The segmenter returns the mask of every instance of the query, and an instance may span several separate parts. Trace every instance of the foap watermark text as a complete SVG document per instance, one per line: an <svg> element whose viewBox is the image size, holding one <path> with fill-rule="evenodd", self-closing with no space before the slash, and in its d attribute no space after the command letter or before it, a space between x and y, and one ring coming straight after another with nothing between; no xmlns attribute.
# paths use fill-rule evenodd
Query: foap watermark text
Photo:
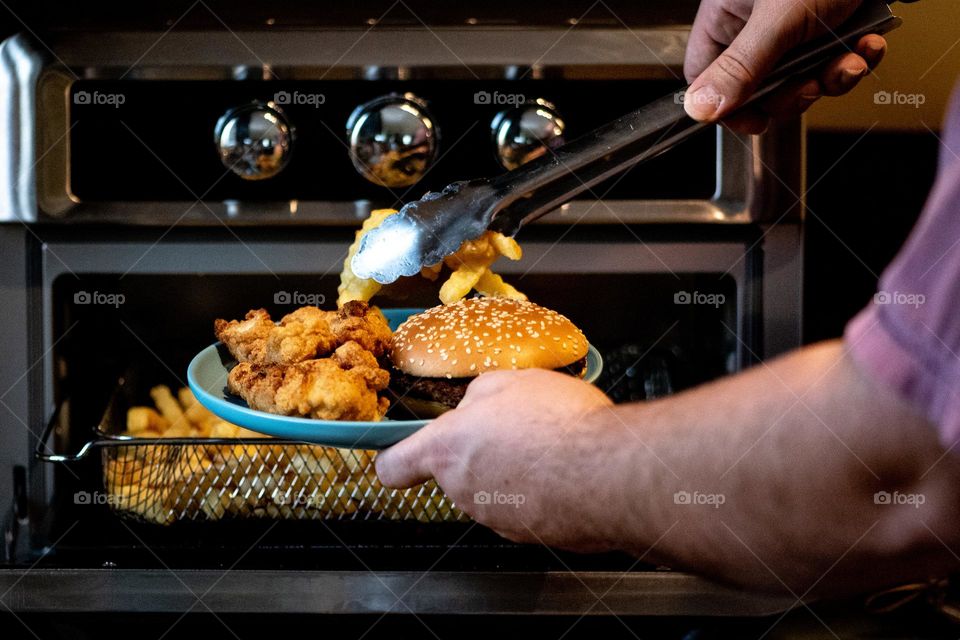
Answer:
<svg viewBox="0 0 960 640"><path fill-rule="evenodd" d="M298 91L289 92L285 91L279 91L274 94L274 102L278 105L299 105L310 106L317 108L325 104L326 100L325 94L319 93L306 93Z"/></svg>
<svg viewBox="0 0 960 640"><path fill-rule="evenodd" d="M719 493L706 493L698 491L689 492L682 489L674 494L674 503L678 505L710 506L714 508L718 508L726 502L725 494Z"/></svg>
<svg viewBox="0 0 960 640"><path fill-rule="evenodd" d="M478 105L505 105L516 106L524 104L528 101L524 94L514 93L505 93L498 91L489 92L487 91L479 91L474 94L474 103Z"/></svg>
<svg viewBox="0 0 960 640"><path fill-rule="evenodd" d="M318 293L311 293L296 291L291 292L285 291L279 291L274 294L274 303L280 305L317 306L322 306L326 300L326 295Z"/></svg>
<svg viewBox="0 0 960 640"><path fill-rule="evenodd" d="M674 103L680 105L689 103L695 105L707 105L717 107L722 103L723 96L717 93L710 91L700 91L689 94L682 89L674 94Z"/></svg>
<svg viewBox="0 0 960 640"><path fill-rule="evenodd" d="M874 494L874 503L878 505L909 505L918 508L926 502L926 498L924 494L916 493L902 493L898 491L891 492L883 491L879 491Z"/></svg>
<svg viewBox="0 0 960 640"><path fill-rule="evenodd" d="M874 296L874 303L878 305L893 305L910 306L917 308L925 304L926 298L925 294L901 292L897 291L892 292L886 291L879 291Z"/></svg>
<svg viewBox="0 0 960 640"><path fill-rule="evenodd" d="M119 494L104 493L97 491L92 492L84 491L79 491L74 493L73 500L74 504L83 506L90 505L121 505L124 501L124 496Z"/></svg>
<svg viewBox="0 0 960 640"><path fill-rule="evenodd" d="M74 93L72 102L76 105L96 105L109 106L117 108L124 104L126 100L126 96L121 93L106 93L98 91L89 91L81 90Z"/></svg>
<svg viewBox="0 0 960 640"><path fill-rule="evenodd" d="M126 300L125 294L119 293L107 293L96 291L91 292L83 291L79 291L74 294L74 303L78 305L99 305L112 306L116 308L124 304Z"/></svg>
<svg viewBox="0 0 960 640"><path fill-rule="evenodd" d="M726 296L720 293L705 293L697 291L690 292L684 291L679 291L674 294L674 304L679 305L699 305L714 306L716 309L725 304Z"/></svg>
<svg viewBox="0 0 960 640"><path fill-rule="evenodd" d="M526 499L524 494L502 493L498 491L491 492L485 491L479 491L474 494L474 504L479 505L511 505L518 508L525 503Z"/></svg>
<svg viewBox="0 0 960 640"><path fill-rule="evenodd" d="M878 105L899 106L909 106L918 109L927 102L925 94L919 93L902 93L898 91L889 92L887 91L879 91L874 94L874 103Z"/></svg>

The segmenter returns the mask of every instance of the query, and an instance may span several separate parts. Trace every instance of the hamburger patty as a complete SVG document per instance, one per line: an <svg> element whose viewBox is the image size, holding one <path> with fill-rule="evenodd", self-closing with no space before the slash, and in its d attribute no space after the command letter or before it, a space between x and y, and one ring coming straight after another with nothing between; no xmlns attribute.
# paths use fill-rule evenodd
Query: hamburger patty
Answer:
<svg viewBox="0 0 960 640"><path fill-rule="evenodd" d="M399 396L409 395L411 397L436 402L452 408L457 406L462 400L466 392L467 386L477 377L445 378L419 377L404 373L391 365L390 370L391 379L390 387ZM581 378L586 367L586 357L569 365L553 370Z"/></svg>

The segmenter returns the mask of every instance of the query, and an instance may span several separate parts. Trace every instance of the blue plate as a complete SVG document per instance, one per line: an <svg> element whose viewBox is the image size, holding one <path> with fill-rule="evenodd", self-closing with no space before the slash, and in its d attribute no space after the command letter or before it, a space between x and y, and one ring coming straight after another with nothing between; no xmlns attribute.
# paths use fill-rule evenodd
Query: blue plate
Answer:
<svg viewBox="0 0 960 640"><path fill-rule="evenodd" d="M335 447L362 449L380 449L385 448L411 435L427 424L428 420L385 420L377 422L330 421L278 415L250 409L244 401L226 392L227 376L235 361L223 345L217 342L198 353L189 364L187 375L189 387L201 404L223 420L270 436ZM596 349L590 346L588 351L586 381L593 383L601 373L602 359ZM407 317L423 309L383 309L390 326L394 331Z"/></svg>

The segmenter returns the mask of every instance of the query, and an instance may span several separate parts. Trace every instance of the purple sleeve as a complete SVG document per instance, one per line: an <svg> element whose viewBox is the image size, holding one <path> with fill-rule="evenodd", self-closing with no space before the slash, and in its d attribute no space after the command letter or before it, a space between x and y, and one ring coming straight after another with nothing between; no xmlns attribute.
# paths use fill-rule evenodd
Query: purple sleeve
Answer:
<svg viewBox="0 0 960 640"><path fill-rule="evenodd" d="M944 446L951 447L960 439L960 91L956 91L944 129L937 181L922 214L904 247L881 278L879 289L871 304L857 315L846 328L845 340L854 361L878 383L891 389L924 414L937 427Z"/></svg>

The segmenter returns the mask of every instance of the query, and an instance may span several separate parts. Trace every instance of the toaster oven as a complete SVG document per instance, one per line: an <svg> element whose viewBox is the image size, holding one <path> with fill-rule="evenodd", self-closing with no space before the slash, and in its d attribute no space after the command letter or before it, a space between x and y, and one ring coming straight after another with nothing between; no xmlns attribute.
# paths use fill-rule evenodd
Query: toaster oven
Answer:
<svg viewBox="0 0 960 640"><path fill-rule="evenodd" d="M42 30L24 29L0 44L0 253L3 299L0 330L6 356L0 375L0 482L0 504L9 505L0 582L3 603L16 614L109 612L180 613L199 603L217 614L457 614L580 616L752 617L780 612L792 602L752 595L617 554L581 556L507 542L460 515L435 486L396 499L369 485L358 494L383 498L334 501L322 509L292 511L256 502L263 494L247 487L243 511L204 518L201 504L157 520L120 505L112 468L136 446L118 436L126 407L146 403L151 386L183 387L188 359L212 341L212 320L262 306L280 315L302 304L333 305L346 251L358 226L373 208L393 207L451 181L504 171L649 100L682 88L681 60L695 2L680 3L667 13L611 2L610 15L555 18L527 8L506 24L491 7L431 9L401 2L372 18L358 8L311 20L302 5L283 17L201 3L179 19L126 13L94 26L64 7ZM496 270L535 301L562 312L580 326L605 359L599 386L617 402L646 401L731 373L801 344L804 130L799 118L752 138L718 127L607 183L522 231L523 260L496 264ZM302 454L297 443L217 442L153 444L152 456L181 460L197 448L276 450L284 463ZM411 288L375 300L381 306L422 307L435 305L435 292ZM337 454L358 468L369 463L349 452ZM320 493L343 496L341 485L327 485ZM326 470L323 451L310 464Z"/></svg>

